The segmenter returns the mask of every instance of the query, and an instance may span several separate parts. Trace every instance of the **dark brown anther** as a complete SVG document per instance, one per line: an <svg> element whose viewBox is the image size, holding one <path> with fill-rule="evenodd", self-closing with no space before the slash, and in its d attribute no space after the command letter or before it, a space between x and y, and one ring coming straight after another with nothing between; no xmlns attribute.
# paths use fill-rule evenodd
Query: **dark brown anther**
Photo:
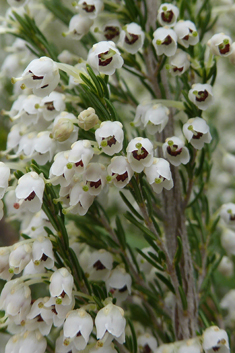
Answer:
<svg viewBox="0 0 235 353"><path fill-rule="evenodd" d="M116 176L116 180L119 181L120 181L124 182L128 177L128 172L127 171L124 173ZM114 175L114 173L111 174Z"/></svg>
<svg viewBox="0 0 235 353"><path fill-rule="evenodd" d="M178 72L182 72L184 68L183 67L179 68L178 67L174 67L173 70L175 72L180 71Z"/></svg>
<svg viewBox="0 0 235 353"><path fill-rule="evenodd" d="M204 134L200 132L196 132L193 136L192 138L195 139L200 139L203 135Z"/></svg>
<svg viewBox="0 0 235 353"><path fill-rule="evenodd" d="M102 55L104 55L108 54L109 51L107 51L98 55L99 61L99 66L107 66L113 59L113 57L108 58L106 59L102 59Z"/></svg>
<svg viewBox="0 0 235 353"><path fill-rule="evenodd" d="M43 254L40 260L42 261L46 261L48 258L48 256L47 255L43 253Z"/></svg>
<svg viewBox="0 0 235 353"><path fill-rule="evenodd" d="M102 264L100 260L98 260L93 266L93 268L96 268L96 270L102 270L107 268Z"/></svg>
<svg viewBox="0 0 235 353"><path fill-rule="evenodd" d="M94 5L90 5L85 2L83 2L82 5L83 10L84 10L89 13L91 13L95 11L95 6Z"/></svg>
<svg viewBox="0 0 235 353"><path fill-rule="evenodd" d="M164 45L170 45L172 43L172 39L170 35L167 36L168 37L165 37L164 41L160 44Z"/></svg>
<svg viewBox="0 0 235 353"><path fill-rule="evenodd" d="M164 22L170 23L172 21L174 14L172 10L167 10L169 11L163 12L161 13L161 17Z"/></svg>
<svg viewBox="0 0 235 353"><path fill-rule="evenodd" d="M182 152L182 148L181 148L178 150L172 150L170 145L169 147L168 145L167 150L167 152L172 156L176 156L180 154ZM177 147L179 146L173 145L173 147Z"/></svg>
<svg viewBox="0 0 235 353"><path fill-rule="evenodd" d="M105 139L107 140L107 145L110 147L115 144L116 144L116 140L117 141L114 136L111 136ZM103 141L105 138L102 138Z"/></svg>
<svg viewBox="0 0 235 353"><path fill-rule="evenodd" d="M47 84L43 86L40 88L43 89L49 86L49 84Z"/></svg>
<svg viewBox="0 0 235 353"><path fill-rule="evenodd" d="M126 285L124 286L120 289L118 291L121 293L125 292L127 290L127 286Z"/></svg>
<svg viewBox="0 0 235 353"><path fill-rule="evenodd" d="M43 104L45 105L47 110L51 111L55 110L55 108L52 100L51 102L47 102Z"/></svg>
<svg viewBox="0 0 235 353"><path fill-rule="evenodd" d="M209 95L207 91L205 89L204 91L200 91L198 92L196 97L196 101L201 102L206 100L206 99Z"/></svg>
<svg viewBox="0 0 235 353"><path fill-rule="evenodd" d="M45 77L43 76L38 76L34 75L32 76L33 80L41 80ZM30 71L29 69L29 73L32 73L31 69Z"/></svg>
<svg viewBox="0 0 235 353"><path fill-rule="evenodd" d="M77 167L80 166L81 167L85 166L84 165L82 160L81 160L75 163L76 168Z"/></svg>
<svg viewBox="0 0 235 353"><path fill-rule="evenodd" d="M220 54L224 55L225 54L229 52L230 50L230 44L229 43L225 45L220 44L222 45L219 45L219 48L218 46Z"/></svg>
<svg viewBox="0 0 235 353"><path fill-rule="evenodd" d="M128 36L125 36L125 43L129 44L130 45L134 44L138 39L139 37L140 36L135 34L129 33Z"/></svg>
<svg viewBox="0 0 235 353"><path fill-rule="evenodd" d="M120 32L118 27L112 26L106 26L104 30L104 35L107 40L111 40L116 37L119 36Z"/></svg>
<svg viewBox="0 0 235 353"><path fill-rule="evenodd" d="M33 200L36 195L36 194L33 190L33 193L32 191L26 199L25 197L25 201L29 200L27 201L29 201Z"/></svg>
<svg viewBox="0 0 235 353"><path fill-rule="evenodd" d="M145 159L148 155L148 154L147 150L143 147L141 147L141 154L138 154L138 150L133 151L132 154L135 159L139 161L140 160Z"/></svg>
<svg viewBox="0 0 235 353"><path fill-rule="evenodd" d="M96 182L92 182L91 180L90 185L90 187L95 187L97 189L101 184L101 179L100 179Z"/></svg>

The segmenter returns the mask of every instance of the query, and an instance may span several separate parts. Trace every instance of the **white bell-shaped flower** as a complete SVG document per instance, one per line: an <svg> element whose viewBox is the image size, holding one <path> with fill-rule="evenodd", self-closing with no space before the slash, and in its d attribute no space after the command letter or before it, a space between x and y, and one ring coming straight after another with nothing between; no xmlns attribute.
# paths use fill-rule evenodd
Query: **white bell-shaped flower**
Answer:
<svg viewBox="0 0 235 353"><path fill-rule="evenodd" d="M93 25L94 21L88 17L83 15L77 14L78 15L74 15L70 20L69 25L69 31L62 34L65 36L75 40L80 40L83 36L89 32L91 26Z"/></svg>
<svg viewBox="0 0 235 353"><path fill-rule="evenodd" d="M134 173L126 157L122 156L116 156L111 159L111 163L110 163L107 168L108 174L107 181L112 181L115 186L119 188L123 188L128 184L132 177Z"/></svg>
<svg viewBox="0 0 235 353"><path fill-rule="evenodd" d="M31 297L31 291L29 287L25 284L19 285L19 279L14 279L6 283L1 293L0 302L0 309L5 311L5 314L14 318L16 323L19 324L23 320L24 320L30 309Z"/></svg>
<svg viewBox="0 0 235 353"><path fill-rule="evenodd" d="M14 207L17 208L21 207L31 212L37 212L41 209L42 203L43 194L45 186L45 184L41 176L39 175L35 172L30 172L25 174L18 180L18 184L15 190L16 197L18 201L15 203Z"/></svg>
<svg viewBox="0 0 235 353"><path fill-rule="evenodd" d="M2 199L5 193L8 186L8 182L10 177L10 169L5 163L1 162L0 163L0 177L1 175L0 182L0 199Z"/></svg>
<svg viewBox="0 0 235 353"><path fill-rule="evenodd" d="M94 108L90 107L88 109L84 110L79 114L78 119L78 126L86 131L90 130L92 128L99 123L99 119L95 112Z"/></svg>
<svg viewBox="0 0 235 353"><path fill-rule="evenodd" d="M130 141L127 147L127 158L133 170L134 171L138 173L142 172L144 168L149 166L152 164L153 160L153 146L150 140L146 138L138 137L136 137Z"/></svg>
<svg viewBox="0 0 235 353"><path fill-rule="evenodd" d="M134 23L127 24L123 29L121 32L120 37L120 44L123 48L125 50L129 53L134 54L138 52L142 47L144 42L145 36L144 32L138 24L133 22Z"/></svg>
<svg viewBox="0 0 235 353"><path fill-rule="evenodd" d="M90 349L90 353L117 353L116 348L115 350L114 346L112 342L111 344L107 345L106 344L101 347L100 348L97 344L94 348Z"/></svg>
<svg viewBox="0 0 235 353"><path fill-rule="evenodd" d="M188 150L183 141L179 138L175 136L174 136L167 138L165 143L164 143L162 147L163 153L164 158L168 159L170 163L174 165L175 166L179 166L182 162L182 164L186 164L188 163L190 159L190 155Z"/></svg>
<svg viewBox="0 0 235 353"><path fill-rule="evenodd" d="M121 123L117 121L111 122L113 121L106 121L101 123L100 127L96 130L95 135L96 140L98 143L100 148L102 148L103 152L104 152L110 156L121 151L123 144L124 135L122 127L123 127Z"/></svg>
<svg viewBox="0 0 235 353"><path fill-rule="evenodd" d="M120 343L123 344L125 341L125 329L126 321L124 317L124 312L122 308L118 306L112 304L108 304L98 312L96 317L95 319L95 323L97 331L97 337L98 339L102 339L106 332L106 331L115 339Z"/></svg>
<svg viewBox="0 0 235 353"><path fill-rule="evenodd" d="M221 238L221 244L223 248L224 248L228 255L235 255L235 232L229 229L225 229L222 233Z"/></svg>
<svg viewBox="0 0 235 353"><path fill-rule="evenodd" d="M72 302L72 291L74 283L74 281L73 277L66 268L60 268L53 273L50 279L49 292L50 290L51 297L52 297L56 298L56 302L57 304L68 305Z"/></svg>
<svg viewBox="0 0 235 353"><path fill-rule="evenodd" d="M47 232L45 231L44 227L47 227L53 231L54 229L44 212L41 210L35 214L31 215L32 216L30 220L25 226L22 221L21 226L21 233L27 234L30 238L37 238L38 236L42 236L46 237L47 236Z"/></svg>
<svg viewBox="0 0 235 353"><path fill-rule="evenodd" d="M226 152L223 156L222 163L223 169L227 172L231 174L233 177L235 174L235 156L233 154L229 153Z"/></svg>
<svg viewBox="0 0 235 353"><path fill-rule="evenodd" d="M120 267L117 266L114 270L111 271L110 275L106 281L105 280L107 291L112 293L114 298L116 298L118 304L125 300L131 293L131 289L132 281L130 274L127 273L124 268Z"/></svg>
<svg viewBox="0 0 235 353"><path fill-rule="evenodd" d="M8 134L7 139L7 147L6 145L7 150L12 150L16 148L20 142L22 138L21 127L22 127L21 124L15 124L17 125L13 125Z"/></svg>
<svg viewBox="0 0 235 353"><path fill-rule="evenodd" d="M214 353L215 351L219 353L228 353L230 352L228 336L225 330L223 330L216 326L214 326L207 328L203 333L203 339L202 346L205 352L206 353Z"/></svg>
<svg viewBox="0 0 235 353"><path fill-rule="evenodd" d="M188 54L182 50L178 49L177 49L176 53L174 56L170 57L169 61L170 69L169 68L170 73L174 76L178 76L182 75L185 71L187 71L190 66L190 62L188 58Z"/></svg>
<svg viewBox="0 0 235 353"><path fill-rule="evenodd" d="M34 94L40 97L44 97L50 94L57 86L59 82L60 77L58 68L56 64L53 60L48 57L42 57L38 59L34 59L26 68L21 77L17 79L13 79L13 82L17 82L19 80L27 87L33 89Z"/></svg>
<svg viewBox="0 0 235 353"><path fill-rule="evenodd" d="M63 151L65 152L60 152L54 157L54 161L52 165L51 166L49 176L53 185L60 185L63 187L69 186L71 182L75 171L73 168L68 168L67 166L69 162L68 160L69 154L70 151Z"/></svg>
<svg viewBox="0 0 235 353"><path fill-rule="evenodd" d="M222 299L220 303L221 308L226 309L228 309L230 311L235 311L235 289L232 289L228 291Z"/></svg>
<svg viewBox="0 0 235 353"><path fill-rule="evenodd" d="M144 125L145 115L148 109L152 107L152 103L148 101L145 101L143 102L137 106L135 117L133 122L134 126L140 127L144 128Z"/></svg>
<svg viewBox="0 0 235 353"><path fill-rule="evenodd" d="M189 90L188 96L191 101L201 110L206 110L213 102L213 97L212 86L208 84L195 84L191 87L193 88Z"/></svg>
<svg viewBox="0 0 235 353"><path fill-rule="evenodd" d="M179 21L178 21L174 27L174 29L177 35L179 44L180 44L186 48L190 47L188 46L190 45L194 46L195 45L199 42L199 38L197 30L194 23L192 21L188 20L185 21L181 20Z"/></svg>
<svg viewBox="0 0 235 353"><path fill-rule="evenodd" d="M37 330L35 331L26 331L24 334L20 343L20 346L19 353L23 352L28 353L32 352L37 353L45 353L47 346L47 341L45 337Z"/></svg>
<svg viewBox="0 0 235 353"><path fill-rule="evenodd" d="M207 43L212 53L217 56L222 56L226 57L232 54L233 50L232 43L232 39L228 36L223 33L220 33L213 35L209 41Z"/></svg>
<svg viewBox="0 0 235 353"><path fill-rule="evenodd" d="M28 157L32 156L32 155L34 151L34 144L36 136L36 133L34 132L27 133L29 134L24 135L20 138L18 150L17 150L16 154L19 156L22 154Z"/></svg>
<svg viewBox="0 0 235 353"><path fill-rule="evenodd" d="M113 258L111 254L105 250L101 249L99 250L94 252L90 254L89 260L87 264L87 269L86 269L89 274L89 279L94 280L106 280L109 275L112 268L113 262Z"/></svg>
<svg viewBox="0 0 235 353"><path fill-rule="evenodd" d="M41 103L40 109L41 109L43 116L46 121L50 121L54 120L59 113L65 110L65 95L55 91L54 91L49 94L49 96L42 98Z"/></svg>
<svg viewBox="0 0 235 353"><path fill-rule="evenodd" d="M179 15L179 9L174 5L167 3L163 3L158 10L158 14L157 19L161 26L174 26L176 22Z"/></svg>
<svg viewBox="0 0 235 353"><path fill-rule="evenodd" d="M137 338L137 342L139 350L140 353L151 353L155 352L155 351L157 347L158 346L157 341L155 337L148 333L146 333L141 335Z"/></svg>
<svg viewBox="0 0 235 353"><path fill-rule="evenodd" d="M45 336L49 334L53 323L53 315L51 311L47 309L44 305L47 302L49 298L45 297L46 298L39 298L35 301L33 303L31 307L30 311L27 316L26 325L26 329L30 331L33 331L37 329L39 330L41 334Z"/></svg>
<svg viewBox="0 0 235 353"><path fill-rule="evenodd" d="M21 123L25 124L27 126L33 125L37 124L41 113L36 107L41 104L41 98L34 95L30 95L23 101L22 106L18 114L11 119L13 120L17 120L15 119L20 118Z"/></svg>
<svg viewBox="0 0 235 353"><path fill-rule="evenodd" d="M169 109L163 105L161 104L153 104L146 112L144 118L144 126L149 134L153 135L157 132L162 132L168 122L169 118L168 117L169 113Z"/></svg>
<svg viewBox="0 0 235 353"><path fill-rule="evenodd" d="M194 148L201 150L204 146L205 143L210 143L212 139L210 132L209 126L207 125L206 121L201 118L197 117L195 118L189 119L187 123L183 125L183 132L189 143L191 143Z"/></svg>
<svg viewBox="0 0 235 353"><path fill-rule="evenodd" d="M220 273L224 276L227 277L231 277L233 275L234 271L234 267L233 262L229 257L225 256L223 256L222 259L219 264L218 268L217 268Z"/></svg>
<svg viewBox="0 0 235 353"><path fill-rule="evenodd" d="M173 185L174 185L171 173L170 166L169 162L162 158L155 158L153 159L153 163L150 167L146 167L144 170L144 174L145 172L148 181L156 193L161 193L163 189L164 188L168 190L172 189Z"/></svg>
<svg viewBox="0 0 235 353"><path fill-rule="evenodd" d="M74 163L74 165L76 173L82 173L86 168L88 164L92 158L94 153L89 140L79 140L72 144L71 149L69 153L68 160L70 163Z"/></svg>
<svg viewBox="0 0 235 353"><path fill-rule="evenodd" d="M78 3L78 5L76 7L81 15L89 18L92 19L96 18L103 8L103 1L101 0L79 0Z"/></svg>
<svg viewBox="0 0 235 353"><path fill-rule="evenodd" d="M34 153L34 158L38 164L43 165L45 165L47 162L52 160L56 151L56 141L53 140L50 136L50 132L48 131L41 131L41 132L37 134L34 140L34 149L36 153L35 155Z"/></svg>
<svg viewBox="0 0 235 353"><path fill-rule="evenodd" d="M45 267L49 269L52 269L54 265L54 260L53 247L51 241L43 236L39 236L34 242L32 246L32 261L33 259L35 265L43 268Z"/></svg>
<svg viewBox="0 0 235 353"><path fill-rule="evenodd" d="M82 308L79 309L71 311L67 314L65 322L63 328L63 332L65 340L68 339L72 339L73 343L76 348L76 349L81 350L85 349L89 340L89 338L93 328L93 320L91 316Z"/></svg>
<svg viewBox="0 0 235 353"><path fill-rule="evenodd" d="M14 245L13 251L11 251L9 258L9 264L10 270L14 272L15 274L19 274L25 267L28 264L32 257L32 248L30 244L22 244L18 243Z"/></svg>
<svg viewBox="0 0 235 353"><path fill-rule="evenodd" d="M90 50L88 54L87 61L90 66L97 72L104 73L102 74L110 75L114 74L115 70L121 68L124 62L124 61L119 51L116 47L114 42L110 41L102 41L100 42L95 44Z"/></svg>
<svg viewBox="0 0 235 353"><path fill-rule="evenodd" d="M64 304L63 302L59 304L56 304L60 302L57 297L51 297L51 298L47 300L44 304L45 308L52 314L53 324L55 327L59 327L62 326L66 318L66 316L70 310L71 311L74 307L75 303L75 300L73 296L70 304Z"/></svg>
<svg viewBox="0 0 235 353"><path fill-rule="evenodd" d="M83 175L83 180L85 185L84 188L85 192L86 190L92 195L97 196L103 189L106 184L106 176L107 174L106 169L104 165L99 163L89 163Z"/></svg>
<svg viewBox="0 0 235 353"><path fill-rule="evenodd" d="M121 30L121 26L119 22L116 20L114 19L109 21L103 26L102 30L105 40L110 41L114 41L112 42L117 43L120 37Z"/></svg>
<svg viewBox="0 0 235 353"><path fill-rule="evenodd" d="M234 230L235 222L235 204L233 203L226 203L228 204L223 204L220 210L220 215L221 219L225 222L226 225L233 228Z"/></svg>
<svg viewBox="0 0 235 353"><path fill-rule="evenodd" d="M169 28L164 27L160 27L153 33L153 37L154 37L152 42L155 48L157 55L161 55L164 54L169 57L175 55L177 48L177 36L174 30Z"/></svg>
<svg viewBox="0 0 235 353"><path fill-rule="evenodd" d="M5 347L5 353L18 353L19 351L22 339L23 338L19 335L13 335L15 336L11 336L11 337L8 341Z"/></svg>
<svg viewBox="0 0 235 353"><path fill-rule="evenodd" d="M75 183L72 187L69 193L69 205L73 207L69 210L70 213L77 214L77 213L82 216L85 215L92 204L94 200L95 196L92 195L85 191L84 190L80 183Z"/></svg>

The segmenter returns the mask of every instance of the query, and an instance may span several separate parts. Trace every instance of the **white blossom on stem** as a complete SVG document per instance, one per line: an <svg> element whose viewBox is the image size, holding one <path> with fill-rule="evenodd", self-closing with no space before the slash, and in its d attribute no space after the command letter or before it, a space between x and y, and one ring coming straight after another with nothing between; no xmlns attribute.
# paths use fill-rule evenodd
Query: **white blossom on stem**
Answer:
<svg viewBox="0 0 235 353"><path fill-rule="evenodd" d="M89 140L81 140L74 142L71 147L71 151L69 151L68 160L69 162L74 164L74 170L78 173L82 173L86 168L88 164L92 158L94 153Z"/></svg>
<svg viewBox="0 0 235 353"><path fill-rule="evenodd" d="M15 274L19 274L25 267L28 264L32 257L32 248L30 244L24 244L16 243L13 248L13 249L10 254L9 259L9 265L10 269L9 270L14 272Z"/></svg>
<svg viewBox="0 0 235 353"><path fill-rule="evenodd" d="M136 23L132 22L134 23L127 24L123 29L121 32L120 37L120 45L128 52L132 54L134 54L138 52L142 47L144 42L145 36L143 31L140 26Z"/></svg>
<svg viewBox="0 0 235 353"><path fill-rule="evenodd" d="M176 32L179 44L180 44L186 48L190 47L188 46L190 45L194 46L195 45L199 42L199 38L197 30L194 23L192 21L188 20L187 21L179 20L174 27L175 32Z"/></svg>
<svg viewBox="0 0 235 353"><path fill-rule="evenodd" d="M204 146L205 143L210 143L212 139L210 132L209 126L207 125L206 121L201 118L197 117L195 118L189 119L187 123L183 125L183 132L189 143L190 142L194 148L201 150Z"/></svg>
<svg viewBox="0 0 235 353"><path fill-rule="evenodd" d="M73 277L66 268L60 268L53 273L50 279L49 292L50 290L51 297L57 298L56 299L56 303L59 305L69 305L72 301L72 291L74 283L74 281Z"/></svg>
<svg viewBox="0 0 235 353"><path fill-rule="evenodd" d="M88 33L90 29L94 22L92 19L83 15L77 14L78 15L74 15L70 20L69 25L69 31L62 34L65 36L75 40L80 40L84 35Z"/></svg>
<svg viewBox="0 0 235 353"><path fill-rule="evenodd" d="M174 30L166 27L160 27L153 33L153 37L154 37L152 42L155 48L157 55L161 55L164 54L169 57L175 55L177 48L177 36Z"/></svg>
<svg viewBox="0 0 235 353"><path fill-rule="evenodd" d="M177 49L176 53L174 56L170 57L169 62L170 67L169 69L170 73L174 76L179 76L183 74L184 72L188 70L190 66L190 62L188 58L188 54L182 50L181 49Z"/></svg>
<svg viewBox="0 0 235 353"><path fill-rule="evenodd" d="M188 96L191 101L201 110L206 110L212 103L213 105L213 97L212 86L208 84L194 84L190 90L189 91Z"/></svg>
<svg viewBox="0 0 235 353"><path fill-rule="evenodd" d="M114 19L109 21L104 25L102 29L105 40L109 41L113 41L113 42L117 43L120 37L121 30L121 26L119 22L118 21Z"/></svg>
<svg viewBox="0 0 235 353"><path fill-rule="evenodd" d="M144 126L149 134L153 135L157 132L162 132L169 120L168 116L170 112L168 108L161 104L153 104L145 113L143 121L144 125Z"/></svg>
<svg viewBox="0 0 235 353"><path fill-rule="evenodd" d="M221 218L227 226L232 227L234 230L235 228L235 204L233 203L226 203L228 204L223 204L220 210L220 216Z"/></svg>
<svg viewBox="0 0 235 353"><path fill-rule="evenodd" d="M83 180L85 185L84 187L84 191L89 191L87 192L91 195L97 196L103 189L106 184L106 176L107 174L106 169L104 165L99 163L89 163L83 175Z"/></svg>
<svg viewBox="0 0 235 353"><path fill-rule="evenodd" d="M145 167L149 167L152 164L153 160L153 146L150 140L146 138L138 137L136 137L130 141L127 147L127 158L131 166L131 167L135 172L140 173Z"/></svg>
<svg viewBox="0 0 235 353"><path fill-rule="evenodd" d="M125 300L131 293L131 289L132 281L130 274L126 272L124 268L120 267L117 266L114 270L111 271L110 275L106 281L105 280L107 291L112 293L114 298L116 298L118 304Z"/></svg>
<svg viewBox="0 0 235 353"><path fill-rule="evenodd" d="M179 138L175 136L174 136L167 138L165 143L164 143L162 147L163 153L164 158L168 159L170 163L174 165L175 166L179 166L182 162L182 164L186 164L189 162L190 158L189 152L183 141Z"/></svg>
<svg viewBox="0 0 235 353"><path fill-rule="evenodd" d="M111 163L109 164L107 168L108 174L107 180L112 182L115 186L119 188L123 188L128 184L132 177L134 173L126 157L122 156L116 156L111 159Z"/></svg>
<svg viewBox="0 0 235 353"><path fill-rule="evenodd" d="M174 5L167 3L163 3L158 10L158 14L157 19L161 26L174 26L176 22L179 15L179 9Z"/></svg>
<svg viewBox="0 0 235 353"><path fill-rule="evenodd" d="M147 352L151 353L155 352L155 351L157 347L158 346L157 341L155 337L148 333L146 333L141 335L137 338L137 342L139 350L140 353L147 353Z"/></svg>
<svg viewBox="0 0 235 353"><path fill-rule="evenodd" d="M89 279L94 280L106 280L109 275L112 268L113 263L113 259L112 255L108 251L101 249L93 252L90 256L89 260L87 264L87 271L89 274Z"/></svg>
<svg viewBox="0 0 235 353"><path fill-rule="evenodd" d="M169 162L162 158L155 158L153 159L153 163L151 166L147 167L144 170L144 174L145 172L148 181L156 193L161 193L163 189L164 188L168 190L172 189L173 185L174 185L171 173L170 166Z"/></svg>
<svg viewBox="0 0 235 353"><path fill-rule="evenodd" d="M116 47L114 42L110 41L102 41L92 46L88 54L87 61L90 66L97 72L103 73L107 75L111 75L114 74L115 70L121 68L124 62L124 61L119 51Z"/></svg>
<svg viewBox="0 0 235 353"><path fill-rule="evenodd" d="M54 260L53 247L51 241L43 236L39 236L34 242L32 246L32 259L35 265L42 268L43 269L44 267L50 269L52 269L54 265Z"/></svg>
<svg viewBox="0 0 235 353"><path fill-rule="evenodd" d="M89 18L92 19L96 18L103 8L103 1L101 0L79 0L78 3L78 5L76 7L81 15Z"/></svg>
<svg viewBox="0 0 235 353"><path fill-rule="evenodd" d="M223 33L219 33L214 35L213 35L207 43L212 53L217 56L222 56L226 57L232 54L233 50L232 43L232 39L228 36Z"/></svg>
<svg viewBox="0 0 235 353"><path fill-rule="evenodd" d="M103 152L104 152L110 156L121 151L123 144L124 135L122 127L123 127L121 123L117 121L111 122L113 121L106 121L101 123L100 127L96 130L95 135L96 140L98 143L100 148L102 148Z"/></svg>
<svg viewBox="0 0 235 353"><path fill-rule="evenodd" d="M230 352L228 336L225 330L223 330L216 326L214 326L207 328L203 333L203 339L202 346L205 352L206 353L214 353L215 351L219 353L228 353Z"/></svg>

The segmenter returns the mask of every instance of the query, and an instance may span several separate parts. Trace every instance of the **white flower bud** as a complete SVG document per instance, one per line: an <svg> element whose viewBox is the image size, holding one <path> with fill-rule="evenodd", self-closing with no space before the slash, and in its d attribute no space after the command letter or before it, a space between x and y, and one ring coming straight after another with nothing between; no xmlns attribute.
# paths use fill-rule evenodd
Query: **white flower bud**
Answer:
<svg viewBox="0 0 235 353"><path fill-rule="evenodd" d="M116 339L119 343L123 344L125 341L125 329L126 321L124 317L124 313L123 309L117 306L112 304L109 304L99 311L97 315L95 320L95 324L97 329L97 337L98 339L102 339L106 331Z"/></svg>
<svg viewBox="0 0 235 353"><path fill-rule="evenodd" d="M230 55L233 51L232 42L231 38L223 33L219 33L212 36L212 37L207 43L212 53L217 56L222 56L226 57Z"/></svg>
<svg viewBox="0 0 235 353"><path fill-rule="evenodd" d="M121 68L124 62L124 61L119 51L116 47L114 42L110 41L102 41L100 42L95 44L90 50L88 54L87 61L90 66L97 72L103 73L107 75L111 75L114 74L115 70Z"/></svg>
<svg viewBox="0 0 235 353"><path fill-rule="evenodd" d="M161 55L164 54L169 57L175 55L177 48L177 36L174 30L169 28L161 27L159 27L153 34L154 37L152 42L155 48L157 55Z"/></svg>
<svg viewBox="0 0 235 353"><path fill-rule="evenodd" d="M179 15L179 9L175 6L171 4L167 3L163 3L158 10L158 14L157 19L161 26L174 26L176 22Z"/></svg>
<svg viewBox="0 0 235 353"><path fill-rule="evenodd" d="M212 103L213 105L213 97L212 86L208 84L195 84L191 87L193 88L189 90L188 96L191 101L201 110L206 110Z"/></svg>
<svg viewBox="0 0 235 353"><path fill-rule="evenodd" d="M89 130L99 123L99 119L95 112L95 110L91 107L90 107L87 109L82 111L78 116L78 126L84 130L87 131Z"/></svg>
<svg viewBox="0 0 235 353"><path fill-rule="evenodd" d="M182 162L182 164L186 164L189 162L190 158L189 152L187 148L184 146L184 142L179 138L175 136L174 136L167 138L165 143L164 143L162 147L164 158L168 159L173 166L179 166Z"/></svg>
<svg viewBox="0 0 235 353"><path fill-rule="evenodd" d="M104 152L110 156L121 151L123 143L124 135L122 127L123 127L121 123L117 121L111 122L113 121L104 121L96 131L95 134L96 141L98 142L100 148L102 148L103 152Z"/></svg>
<svg viewBox="0 0 235 353"><path fill-rule="evenodd" d="M146 167L144 170L144 174L145 172L148 181L156 193L160 193L163 189L164 188L168 190L172 189L173 185L173 181L170 169L170 165L169 162L162 158L155 158L153 159L153 163L150 167Z"/></svg>
<svg viewBox="0 0 235 353"><path fill-rule="evenodd" d="M59 118L53 127L52 134L53 139L54 139L60 142L66 141L70 136L74 129L74 127L73 123L70 119L64 118Z"/></svg>
<svg viewBox="0 0 235 353"><path fill-rule="evenodd" d="M131 23L127 25L126 25L122 31L121 30L120 41L120 45L129 53L134 54L138 52L142 47L144 42L145 36L144 32L143 31L140 26L136 23Z"/></svg>
<svg viewBox="0 0 235 353"><path fill-rule="evenodd" d="M197 117L195 118L189 119L187 123L183 125L183 132L189 143L190 142L191 143L193 147L200 150L204 147L204 143L210 143L212 139L210 132L209 127L206 122L201 118Z"/></svg>
<svg viewBox="0 0 235 353"><path fill-rule="evenodd" d="M225 330L220 329L216 326L213 326L206 329L203 334L203 341L202 346L205 352L206 353L212 353L216 351L216 352L221 353L229 353L230 351L229 345L228 336Z"/></svg>
<svg viewBox="0 0 235 353"><path fill-rule="evenodd" d="M136 137L130 141L127 147L127 158L133 170L134 171L138 173L142 172L145 167L149 167L152 164L153 160L153 146L150 140L146 138L138 137Z"/></svg>
<svg viewBox="0 0 235 353"><path fill-rule="evenodd" d="M194 46L195 45L198 43L199 39L198 33L194 23L193 22L188 20L187 21L179 20L181 21L177 22L174 28L175 31L177 35L179 44L180 44L186 48L190 47L188 46L190 45Z"/></svg>

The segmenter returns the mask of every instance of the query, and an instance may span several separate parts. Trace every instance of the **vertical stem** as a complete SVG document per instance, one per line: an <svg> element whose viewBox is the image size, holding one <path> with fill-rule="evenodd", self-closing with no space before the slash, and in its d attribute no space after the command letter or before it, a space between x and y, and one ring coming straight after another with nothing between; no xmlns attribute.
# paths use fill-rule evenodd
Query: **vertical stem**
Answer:
<svg viewBox="0 0 235 353"><path fill-rule="evenodd" d="M175 332L177 339L187 339L196 335L197 323L197 314L198 308L193 266L189 243L186 229L184 207L181 181L178 168L172 167L172 175L174 182L174 188L169 191L163 191L162 203L166 215L166 219L164 223L165 236L167 249L172 262L176 252L177 244L177 235L181 238L183 249L183 255L180 264L180 270L182 278L182 286L186 296L188 305L187 312L184 312L178 298L176 298L174 313L174 322ZM163 98L161 92L157 78L155 76L156 68L158 64L152 51L151 47L148 47L144 54L147 68L148 76L152 78L151 84L157 98ZM156 27L156 13L155 9L158 9L157 0L147 0L148 14L148 18L146 26L147 32L151 27L154 31ZM165 138L174 136L174 128L173 111L171 111L168 124L159 136L161 142L165 142ZM166 74L163 69L158 75L164 88L167 99L171 99Z"/></svg>

